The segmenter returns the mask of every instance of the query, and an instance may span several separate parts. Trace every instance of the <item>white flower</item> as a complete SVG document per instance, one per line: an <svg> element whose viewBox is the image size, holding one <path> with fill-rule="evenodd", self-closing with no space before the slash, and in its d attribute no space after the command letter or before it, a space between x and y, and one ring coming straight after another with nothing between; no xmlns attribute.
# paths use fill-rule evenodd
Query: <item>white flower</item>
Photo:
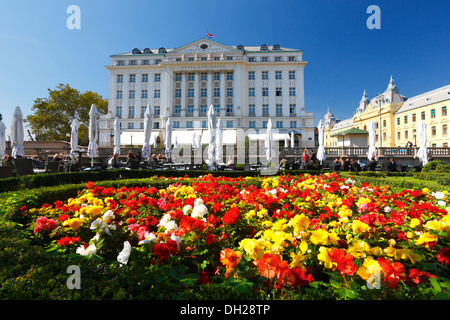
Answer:
<svg viewBox="0 0 450 320"><path fill-rule="evenodd" d="M208 211L207 207L202 203L202 204L195 205L192 211L191 216L194 218L198 219L202 219L204 216Z"/></svg>
<svg viewBox="0 0 450 320"><path fill-rule="evenodd" d="M183 209L183 213L184 215L188 215L190 209L191 210L192 210L192 206L190 205L186 205Z"/></svg>
<svg viewBox="0 0 450 320"><path fill-rule="evenodd" d="M165 226L171 219L171 218L170 214L165 214L161 219L158 226L162 226L165 227Z"/></svg>
<svg viewBox="0 0 450 320"><path fill-rule="evenodd" d="M93 230L98 229L104 229L106 226L106 224L99 218L95 220L91 223L90 228L91 229Z"/></svg>
<svg viewBox="0 0 450 320"><path fill-rule="evenodd" d="M203 200L201 198L197 198L194 202L194 206L201 205L199 204L203 204Z"/></svg>
<svg viewBox="0 0 450 320"><path fill-rule="evenodd" d="M172 233L171 238L172 240L176 242L178 247L179 247L181 241L181 237L180 236L176 236L173 234Z"/></svg>
<svg viewBox="0 0 450 320"><path fill-rule="evenodd" d="M77 253L84 256L93 255L95 255L97 250L95 244L91 244L86 248L83 246L78 247L76 251L76 253Z"/></svg>
<svg viewBox="0 0 450 320"><path fill-rule="evenodd" d="M131 251L131 246L129 242L127 241L125 241L123 250L120 252L117 258L117 261L122 264L127 264Z"/></svg>
<svg viewBox="0 0 450 320"><path fill-rule="evenodd" d="M106 211L103 215L102 219L105 220L114 219L115 217L115 216L112 210L107 210L109 211Z"/></svg>
<svg viewBox="0 0 450 320"><path fill-rule="evenodd" d="M172 220L165 224L166 233L167 232L173 230L178 230L178 227L175 221Z"/></svg>
<svg viewBox="0 0 450 320"><path fill-rule="evenodd" d="M145 235L144 240L142 240L138 243L139 245L149 243L153 241L156 241L157 239L156 235L154 233L150 233L148 231Z"/></svg>
<svg viewBox="0 0 450 320"><path fill-rule="evenodd" d="M388 206L387 205L384 209L385 212L388 213L392 211L392 209Z"/></svg>
<svg viewBox="0 0 450 320"><path fill-rule="evenodd" d="M432 197L433 195L437 200L441 200L445 198L446 196L443 192L437 191L439 192L432 193Z"/></svg>
<svg viewBox="0 0 450 320"><path fill-rule="evenodd" d="M438 203L439 206L446 206L446 202L442 200L439 200Z"/></svg>

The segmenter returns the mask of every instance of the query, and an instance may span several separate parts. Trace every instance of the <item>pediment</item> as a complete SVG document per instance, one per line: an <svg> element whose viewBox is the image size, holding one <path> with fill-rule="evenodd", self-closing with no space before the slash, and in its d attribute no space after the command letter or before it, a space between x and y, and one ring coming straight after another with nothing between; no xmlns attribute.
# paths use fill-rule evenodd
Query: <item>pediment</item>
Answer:
<svg viewBox="0 0 450 320"><path fill-rule="evenodd" d="M221 44L211 40L207 39L201 39L196 41L178 48L170 51L169 55L176 54L181 54L204 53L222 53L231 52L236 53L241 51L229 46Z"/></svg>

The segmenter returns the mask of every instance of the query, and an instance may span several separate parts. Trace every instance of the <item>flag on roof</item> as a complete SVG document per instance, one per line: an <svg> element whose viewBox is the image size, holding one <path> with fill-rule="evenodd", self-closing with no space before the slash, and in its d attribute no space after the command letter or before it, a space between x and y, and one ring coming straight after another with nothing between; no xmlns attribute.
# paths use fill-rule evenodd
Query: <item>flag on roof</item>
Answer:
<svg viewBox="0 0 450 320"><path fill-rule="evenodd" d="M206 34L208 38L212 38L214 36L211 34L207 32L209 31L206 31Z"/></svg>

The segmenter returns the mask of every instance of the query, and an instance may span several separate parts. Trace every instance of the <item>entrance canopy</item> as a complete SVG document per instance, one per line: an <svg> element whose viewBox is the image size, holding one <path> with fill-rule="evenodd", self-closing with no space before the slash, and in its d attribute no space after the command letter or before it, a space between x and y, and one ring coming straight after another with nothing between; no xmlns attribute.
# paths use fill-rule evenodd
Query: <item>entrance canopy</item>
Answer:
<svg viewBox="0 0 450 320"><path fill-rule="evenodd" d="M145 135L143 131L133 132L129 131L125 131L121 133L120 138L120 145L125 145L129 146L131 145L136 146L140 146L144 145L145 139ZM151 133L150 144L153 145L154 140L158 137L159 133L160 132L153 132Z"/></svg>

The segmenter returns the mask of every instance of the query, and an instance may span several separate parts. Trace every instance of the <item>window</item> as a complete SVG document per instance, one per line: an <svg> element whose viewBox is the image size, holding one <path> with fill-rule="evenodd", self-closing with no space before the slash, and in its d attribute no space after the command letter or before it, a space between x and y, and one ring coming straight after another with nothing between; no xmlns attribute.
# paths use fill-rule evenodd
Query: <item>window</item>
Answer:
<svg viewBox="0 0 450 320"><path fill-rule="evenodd" d="M207 113L207 106L205 105L201 105L200 108L200 113Z"/></svg>
<svg viewBox="0 0 450 320"><path fill-rule="evenodd" d="M117 83L123 83L123 76L124 75L121 74L117 75Z"/></svg>
<svg viewBox="0 0 450 320"><path fill-rule="evenodd" d="M186 121L186 128L193 128L193 121Z"/></svg>
<svg viewBox="0 0 450 320"><path fill-rule="evenodd" d="M182 76L181 73L176 73L175 76L175 81L181 81L182 80Z"/></svg>
<svg viewBox="0 0 450 320"><path fill-rule="evenodd" d="M404 124L407 124L408 122L408 116L404 116Z"/></svg>
<svg viewBox="0 0 450 320"><path fill-rule="evenodd" d="M129 65L133 66L137 65L137 61L135 60L131 60L129 63Z"/></svg>
<svg viewBox="0 0 450 320"><path fill-rule="evenodd" d="M194 97L194 89L188 89L188 95L186 96L190 97Z"/></svg>
<svg viewBox="0 0 450 320"><path fill-rule="evenodd" d="M275 79L280 80L282 79L282 71L276 71L275 74Z"/></svg>
<svg viewBox="0 0 450 320"><path fill-rule="evenodd" d="M220 97L220 88L214 88L213 95L215 97Z"/></svg>
<svg viewBox="0 0 450 320"><path fill-rule="evenodd" d="M283 128L283 121L276 121L276 128Z"/></svg>
<svg viewBox="0 0 450 320"><path fill-rule="evenodd" d="M443 143L443 147L448 147L448 143Z"/></svg>
<svg viewBox="0 0 450 320"><path fill-rule="evenodd" d="M134 99L135 97L135 90L130 90L129 93L129 99Z"/></svg>
<svg viewBox="0 0 450 320"><path fill-rule="evenodd" d="M442 116L447 116L447 110L446 106L443 106L442 109Z"/></svg>
<svg viewBox="0 0 450 320"><path fill-rule="evenodd" d="M290 87L289 90L289 96L296 96L295 89L295 87Z"/></svg>
<svg viewBox="0 0 450 320"><path fill-rule="evenodd" d="M120 60L121 61L118 61L117 65L120 66L124 66L124 61Z"/></svg>
<svg viewBox="0 0 450 320"><path fill-rule="evenodd" d="M227 88L227 97L232 97L233 95L233 88Z"/></svg>
<svg viewBox="0 0 450 320"><path fill-rule="evenodd" d="M176 114L180 114L181 112L181 105L175 105L174 113Z"/></svg>
<svg viewBox="0 0 450 320"><path fill-rule="evenodd" d="M121 90L117 90L116 93L116 99L122 99L123 95L123 91Z"/></svg>
<svg viewBox="0 0 450 320"><path fill-rule="evenodd" d="M207 97L207 89L205 88L201 88L201 92L200 93L201 97Z"/></svg>
<svg viewBox="0 0 450 320"><path fill-rule="evenodd" d="M422 111L421 114L421 120L425 120L425 111Z"/></svg>
<svg viewBox="0 0 450 320"><path fill-rule="evenodd" d="M144 129L144 122L140 122L140 129Z"/></svg>
<svg viewBox="0 0 450 320"><path fill-rule="evenodd" d="M181 89L175 89L175 97L176 97L180 98L181 96Z"/></svg>
<svg viewBox="0 0 450 320"><path fill-rule="evenodd" d="M233 72L227 72L226 75L226 80L233 80L234 74Z"/></svg>
<svg viewBox="0 0 450 320"><path fill-rule="evenodd" d="M202 128L207 128L207 121L206 120L202 120L201 125Z"/></svg>
<svg viewBox="0 0 450 320"><path fill-rule="evenodd" d="M282 114L282 104L277 104L276 107L276 113L278 114Z"/></svg>
<svg viewBox="0 0 450 320"><path fill-rule="evenodd" d="M142 80L140 81L144 82L148 82L148 74L142 74Z"/></svg>
<svg viewBox="0 0 450 320"><path fill-rule="evenodd" d="M267 87L263 87L265 88L262 88L262 96L269 96L269 91Z"/></svg>
<svg viewBox="0 0 450 320"><path fill-rule="evenodd" d="M215 114L220 114L220 105L215 105L213 106Z"/></svg>
<svg viewBox="0 0 450 320"><path fill-rule="evenodd" d="M143 99L149 98L148 97L148 90L142 90L141 97Z"/></svg>
<svg viewBox="0 0 450 320"><path fill-rule="evenodd" d="M296 104L290 104L290 114L296 114Z"/></svg>
<svg viewBox="0 0 450 320"><path fill-rule="evenodd" d="M282 60L282 58L280 57L275 57L275 62L281 62Z"/></svg>
<svg viewBox="0 0 450 320"><path fill-rule="evenodd" d="M434 144L433 142L432 147L436 147L437 146L435 142Z"/></svg>
<svg viewBox="0 0 450 320"><path fill-rule="evenodd" d="M218 72L214 72L213 76L213 80L220 80L220 73Z"/></svg>
<svg viewBox="0 0 450 320"><path fill-rule="evenodd" d="M431 134L432 136L436 136L436 126L432 126L431 129Z"/></svg>
<svg viewBox="0 0 450 320"><path fill-rule="evenodd" d="M289 79L291 80L295 80L296 78L296 72L294 71L289 71Z"/></svg>
<svg viewBox="0 0 450 320"><path fill-rule="evenodd" d="M268 71L262 71L262 80L268 80L269 79L268 75Z"/></svg>
<svg viewBox="0 0 450 320"><path fill-rule="evenodd" d="M290 121L290 128L297 128L297 121Z"/></svg>
<svg viewBox="0 0 450 320"><path fill-rule="evenodd" d="M230 104L226 106L226 113L228 114L232 114L234 111L233 105L231 104Z"/></svg>
<svg viewBox="0 0 450 320"><path fill-rule="evenodd" d="M288 61L292 62L295 61L295 57L294 56L290 56L288 59Z"/></svg>
<svg viewBox="0 0 450 320"><path fill-rule="evenodd" d="M387 123L386 120L383 120L383 127L386 127Z"/></svg>
<svg viewBox="0 0 450 320"><path fill-rule="evenodd" d="M155 89L154 92L154 98L160 98L160 89Z"/></svg>
<svg viewBox="0 0 450 320"><path fill-rule="evenodd" d="M397 120L397 125L400 125L400 117L398 117Z"/></svg>
<svg viewBox="0 0 450 320"><path fill-rule="evenodd" d="M261 62L268 62L268 58L266 57L262 57L261 60Z"/></svg>
<svg viewBox="0 0 450 320"><path fill-rule="evenodd" d="M416 114L414 114L416 113L412 114L412 122L416 122Z"/></svg>
<svg viewBox="0 0 450 320"><path fill-rule="evenodd" d="M155 115L159 115L160 113L160 106L154 106L154 113Z"/></svg>
<svg viewBox="0 0 450 320"><path fill-rule="evenodd" d="M431 118L435 118L436 116L436 114L435 109L432 109L431 112Z"/></svg>
<svg viewBox="0 0 450 320"><path fill-rule="evenodd" d="M249 88L249 96L255 96L255 88Z"/></svg>
<svg viewBox="0 0 450 320"><path fill-rule="evenodd" d="M160 82L161 80L161 74L159 73L155 73L154 76L154 82Z"/></svg>
<svg viewBox="0 0 450 320"><path fill-rule="evenodd" d="M229 128L233 128L233 121L231 120L227 120L226 123L226 127Z"/></svg>
<svg viewBox="0 0 450 320"><path fill-rule="evenodd" d="M208 77L207 73L201 73L201 77L200 75L201 79L202 80L206 81L208 78Z"/></svg>
<svg viewBox="0 0 450 320"><path fill-rule="evenodd" d="M159 122L154 122L153 125L153 129L159 129Z"/></svg>
<svg viewBox="0 0 450 320"><path fill-rule="evenodd" d="M143 60L142 63L144 65L149 65L149 60Z"/></svg>
<svg viewBox="0 0 450 320"><path fill-rule="evenodd" d="M269 105L267 104L263 104L262 107L262 111L263 115L265 114L269 114Z"/></svg>
<svg viewBox="0 0 450 320"><path fill-rule="evenodd" d="M442 133L443 135L447 135L447 124L443 124L445 125L442 125Z"/></svg>
<svg viewBox="0 0 450 320"><path fill-rule="evenodd" d="M130 122L128 124L128 129L134 129L134 123Z"/></svg>
<svg viewBox="0 0 450 320"><path fill-rule="evenodd" d="M136 79L136 75L134 74L130 74L129 77L129 81L130 83L134 83Z"/></svg>
<svg viewBox="0 0 450 320"><path fill-rule="evenodd" d="M268 121L263 121L262 124L262 128L267 128Z"/></svg>
<svg viewBox="0 0 450 320"><path fill-rule="evenodd" d="M180 121L174 121L173 124L173 128L180 128Z"/></svg>
<svg viewBox="0 0 450 320"><path fill-rule="evenodd" d="M249 128L256 128L256 122L254 121L249 121Z"/></svg>
<svg viewBox="0 0 450 320"><path fill-rule="evenodd" d="M116 116L120 118L122 115L122 108L121 106L117 106L116 109Z"/></svg>
<svg viewBox="0 0 450 320"><path fill-rule="evenodd" d="M277 87L275 91L276 94L274 95L278 96L282 96L282 88L281 87Z"/></svg>
<svg viewBox="0 0 450 320"><path fill-rule="evenodd" d="M406 139L408 139L408 133L407 129L404 133L405 140Z"/></svg>
<svg viewBox="0 0 450 320"><path fill-rule="evenodd" d="M400 140L401 138L401 133L399 132L397 132L397 140Z"/></svg>
<svg viewBox="0 0 450 320"><path fill-rule="evenodd" d="M232 56L231 56L229 56L225 59L229 61L234 59L233 58Z"/></svg>
<svg viewBox="0 0 450 320"><path fill-rule="evenodd" d="M187 108L187 113L192 114L193 114L194 110L194 105L188 105Z"/></svg>
<svg viewBox="0 0 450 320"><path fill-rule="evenodd" d="M248 80L255 80L255 71L249 71L248 74Z"/></svg>
<svg viewBox="0 0 450 320"><path fill-rule="evenodd" d="M193 57L189 57L188 60L189 61L194 61L194 58Z"/></svg>
<svg viewBox="0 0 450 320"><path fill-rule="evenodd" d="M195 76L194 77L194 73L188 73L188 81L193 81Z"/></svg>
<svg viewBox="0 0 450 320"><path fill-rule="evenodd" d="M133 106L129 106L129 114L128 112L129 117L133 117L135 114L135 107Z"/></svg>
<svg viewBox="0 0 450 320"><path fill-rule="evenodd" d="M155 59L154 62L155 60L155 65L159 65L161 61L160 59Z"/></svg>
<svg viewBox="0 0 450 320"><path fill-rule="evenodd" d="M250 104L249 107L249 114L250 114L254 115L255 113L255 104Z"/></svg>
<svg viewBox="0 0 450 320"><path fill-rule="evenodd" d="M255 62L255 58L253 57L249 57L248 60L250 62Z"/></svg>

